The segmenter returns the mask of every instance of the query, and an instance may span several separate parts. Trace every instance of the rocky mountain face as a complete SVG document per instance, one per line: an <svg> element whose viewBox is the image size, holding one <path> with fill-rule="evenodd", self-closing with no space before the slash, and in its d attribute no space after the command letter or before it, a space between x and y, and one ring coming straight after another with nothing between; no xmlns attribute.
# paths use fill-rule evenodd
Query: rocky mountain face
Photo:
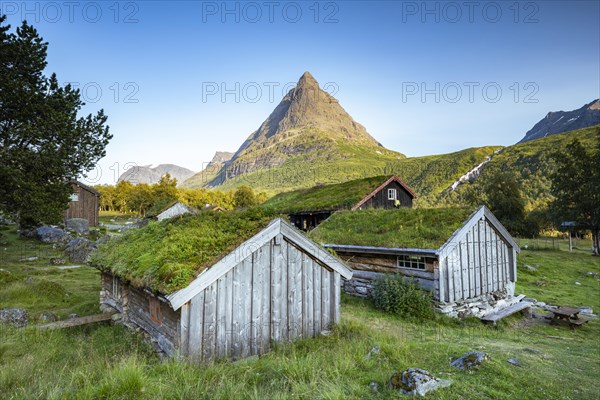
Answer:
<svg viewBox="0 0 600 400"><path fill-rule="evenodd" d="M336 99L320 88L318 83L309 72L304 72L294 89L290 90L275 109L256 131L251 134L213 180L205 186L216 186L224 183L228 180L247 174L274 168L284 168L293 164L294 171L325 161L333 163L341 159L355 158L359 164L364 153L379 159L404 158L404 155L386 149L372 137L362 125L358 123L344 110Z"/></svg>
<svg viewBox="0 0 600 400"><path fill-rule="evenodd" d="M118 181L129 181L134 184L142 183L149 184L153 184L158 182L160 178L168 173L171 177L177 179L178 185L179 186L185 181L194 175L194 171L172 164L161 164L152 168L149 166L135 166L128 169L119 177Z"/></svg>
<svg viewBox="0 0 600 400"><path fill-rule="evenodd" d="M232 157L234 153L221 151L217 151L210 162L199 172L188 178L181 186L186 187L194 188L203 186L214 179L214 178L225 165Z"/></svg>
<svg viewBox="0 0 600 400"><path fill-rule="evenodd" d="M551 135L570 131L600 124L600 100L595 100L576 110L568 111L549 112L546 117L533 126L533 128L526 133L524 138L519 143L541 138Z"/></svg>

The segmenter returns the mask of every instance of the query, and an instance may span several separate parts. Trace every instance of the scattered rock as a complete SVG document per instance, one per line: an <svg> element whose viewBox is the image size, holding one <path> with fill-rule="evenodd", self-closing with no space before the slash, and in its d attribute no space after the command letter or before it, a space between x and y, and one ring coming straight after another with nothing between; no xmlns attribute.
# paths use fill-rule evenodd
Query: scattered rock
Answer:
<svg viewBox="0 0 600 400"><path fill-rule="evenodd" d="M534 354L540 354L543 353L539 350L531 348L523 348L523 352L524 351Z"/></svg>
<svg viewBox="0 0 600 400"><path fill-rule="evenodd" d="M538 270L537 268L529 265L523 265L521 268L528 271L533 272L537 272Z"/></svg>
<svg viewBox="0 0 600 400"><path fill-rule="evenodd" d="M116 309L112 307L107 304L103 303L101 303L99 309L100 307L100 311L104 313L107 312L114 312L115 310Z"/></svg>
<svg viewBox="0 0 600 400"><path fill-rule="evenodd" d="M39 240L45 243L63 243L69 241L72 237L68 233L61 229L56 227L48 226L43 226L35 229L35 237Z"/></svg>
<svg viewBox="0 0 600 400"><path fill-rule="evenodd" d="M121 313L117 313L113 315L112 314L111 320L115 322L123 320L122 319L122 315Z"/></svg>
<svg viewBox="0 0 600 400"><path fill-rule="evenodd" d="M53 257L49 259L50 263L50 264L55 265L61 265L65 264L65 259L63 258L57 257Z"/></svg>
<svg viewBox="0 0 600 400"><path fill-rule="evenodd" d="M29 276L28 275L25 279L25 282L28 284L32 284L34 280L33 277Z"/></svg>
<svg viewBox="0 0 600 400"><path fill-rule="evenodd" d="M529 298L527 297L522 300L522 301L527 302L533 303L537 303L537 299L533 298Z"/></svg>
<svg viewBox="0 0 600 400"><path fill-rule="evenodd" d="M0 310L0 322L7 323L14 326L18 328L27 326L28 322L28 314L26 310L22 308L13 308L9 309L4 309Z"/></svg>
<svg viewBox="0 0 600 400"><path fill-rule="evenodd" d="M331 333L333 333L329 330L324 330L320 332L321 337L322 336L326 336L325 337L331 336Z"/></svg>
<svg viewBox="0 0 600 400"><path fill-rule="evenodd" d="M72 313L68 315L67 318L70 319L79 318L79 315L75 313Z"/></svg>
<svg viewBox="0 0 600 400"><path fill-rule="evenodd" d="M31 257L23 258L18 261L22 262L30 262L38 260L38 257L34 256Z"/></svg>
<svg viewBox="0 0 600 400"><path fill-rule="evenodd" d="M65 223L66 229L74 232L80 235L87 235L89 232L89 223L87 219L79 218L70 218L72 219L67 219Z"/></svg>
<svg viewBox="0 0 600 400"><path fill-rule="evenodd" d="M462 370L468 370L480 366L483 361L490 360L487 354L483 352L467 352L460 357L451 362L450 366L458 368Z"/></svg>
<svg viewBox="0 0 600 400"><path fill-rule="evenodd" d="M575 285L581 285L581 283L579 282L575 282Z"/></svg>
<svg viewBox="0 0 600 400"><path fill-rule="evenodd" d="M594 278L600 278L600 274L596 272L587 272L586 275L589 275L593 277Z"/></svg>
<svg viewBox="0 0 600 400"><path fill-rule="evenodd" d="M58 321L58 316L55 314L51 312L47 312L40 314L38 318L41 323L49 323L53 322Z"/></svg>
<svg viewBox="0 0 600 400"><path fill-rule="evenodd" d="M380 346L375 346L371 348L366 356L366 358L371 358L371 357L380 353Z"/></svg>
<svg viewBox="0 0 600 400"><path fill-rule="evenodd" d="M379 391L379 383L375 382L376 381L371 381L369 384L369 386L372 392L374 392L374 393Z"/></svg>
<svg viewBox="0 0 600 400"><path fill-rule="evenodd" d="M506 361L512 365L516 366L520 366L521 364L519 360L515 358L511 358Z"/></svg>
<svg viewBox="0 0 600 400"><path fill-rule="evenodd" d="M410 368L400 373L394 373L388 383L388 388L399 390L401 393L413 396L425 396L428 392L436 390L439 388L447 387L451 385L453 381L441 379L434 376L429 372L425 370L417 368Z"/></svg>
<svg viewBox="0 0 600 400"><path fill-rule="evenodd" d="M106 243L110 240L111 236L112 235L106 234L102 236L96 241L97 246L98 245L100 245Z"/></svg>
<svg viewBox="0 0 600 400"><path fill-rule="evenodd" d="M580 312L580 313L585 314L593 314L593 310L592 307L587 306L583 306L579 308Z"/></svg>
<svg viewBox="0 0 600 400"><path fill-rule="evenodd" d="M68 242L65 250L66 254L71 262L80 263L84 263L88 262L93 252L97 251L97 247L95 243L87 239L83 238L76 238Z"/></svg>

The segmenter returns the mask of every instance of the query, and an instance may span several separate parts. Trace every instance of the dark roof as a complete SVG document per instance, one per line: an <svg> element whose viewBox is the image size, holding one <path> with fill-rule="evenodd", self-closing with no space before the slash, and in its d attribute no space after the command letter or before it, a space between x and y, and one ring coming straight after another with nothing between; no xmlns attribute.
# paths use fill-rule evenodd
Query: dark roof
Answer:
<svg viewBox="0 0 600 400"><path fill-rule="evenodd" d="M265 207L281 212L290 213L310 212L319 211L332 211L346 209L357 208L372 197L380 190L392 181L397 181L414 199L416 195L401 179L396 176L377 176L359 179L337 184L332 184L312 187L278 194L264 203Z"/></svg>
<svg viewBox="0 0 600 400"><path fill-rule="evenodd" d="M96 196L100 196L101 194L97 191L91 187L84 184L79 181L74 180L70 182L72 183L71 184L75 185L83 189L96 195Z"/></svg>

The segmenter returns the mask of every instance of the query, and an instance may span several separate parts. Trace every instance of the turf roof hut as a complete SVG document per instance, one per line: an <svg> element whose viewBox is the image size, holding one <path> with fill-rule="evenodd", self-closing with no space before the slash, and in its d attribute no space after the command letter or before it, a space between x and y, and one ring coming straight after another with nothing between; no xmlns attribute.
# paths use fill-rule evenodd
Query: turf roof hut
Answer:
<svg viewBox="0 0 600 400"><path fill-rule="evenodd" d="M267 201L264 206L288 214L292 223L298 228L307 231L316 227L336 211L346 209L353 210L371 208L393 209L403 207L412 207L413 201L417 196L398 176L377 176L345 182L338 184L323 185L279 194Z"/></svg>
<svg viewBox="0 0 600 400"><path fill-rule="evenodd" d="M392 211L376 210L337 213L309 234L312 239L335 251L338 256L354 269L353 280L344 284L344 289L349 293L365 297L371 293L373 280L381 277L383 273L398 273L415 279L420 286L431 291L441 311L454 315L460 312L481 316L519 301L514 295L515 283L517 278L516 257L519 247L503 226L484 205L472 213L463 209L405 209Z"/></svg>
<svg viewBox="0 0 600 400"><path fill-rule="evenodd" d="M178 201L177 201L163 208L156 217L157 220L160 221L187 214L196 214L198 211Z"/></svg>
<svg viewBox="0 0 600 400"><path fill-rule="evenodd" d="M207 361L225 357L240 358L267 352L274 341L316 336L340 320L340 278L350 279L353 273L348 267L282 219L275 219L255 210L240 212L201 213L196 216L185 216L180 219L154 222L141 229L130 232L105 244L91 262L102 271L101 303L122 311L124 324L143 329L166 354L190 357L197 361Z"/></svg>

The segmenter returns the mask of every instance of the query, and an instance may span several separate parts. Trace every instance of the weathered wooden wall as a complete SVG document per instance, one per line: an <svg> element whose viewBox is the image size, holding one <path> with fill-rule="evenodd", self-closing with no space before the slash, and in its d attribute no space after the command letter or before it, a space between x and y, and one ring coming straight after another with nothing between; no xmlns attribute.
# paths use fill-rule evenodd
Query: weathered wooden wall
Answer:
<svg viewBox="0 0 600 400"><path fill-rule="evenodd" d="M73 193L78 195L78 201L71 201L68 203L68 207L65 212L65 219L80 218L88 220L89 226L98 226L99 222L99 196L96 194L72 182Z"/></svg>
<svg viewBox="0 0 600 400"><path fill-rule="evenodd" d="M145 290L136 288L128 284L108 273L102 273L100 300L101 304L106 304L120 311L123 315L122 321L127 324L132 324L141 328L154 339L160 348L168 355L174 355L179 345L180 331L180 313L173 310L164 298ZM156 305L155 312L151 312L151 303Z"/></svg>
<svg viewBox="0 0 600 400"><path fill-rule="evenodd" d="M421 270L409 268L399 268L397 263L398 255L374 254L367 253L345 252L337 250L335 254L354 270L354 277L349 281L345 281L343 285L344 292L361 297L369 297L373 289L373 284L375 280L381 278L384 273L398 273L410 278L425 290L433 291L435 287L434 274L434 267L437 266L437 260L430 257L425 257L425 270Z"/></svg>
<svg viewBox="0 0 600 400"><path fill-rule="evenodd" d="M516 281L515 270L515 252L486 219L481 219L467 232L466 236L451 245L447 252L440 256L440 266L436 273L436 278L439 282L435 289L436 297L442 301L450 303L480 296L495 292L513 295L510 291L515 287L511 284Z"/></svg>
<svg viewBox="0 0 600 400"><path fill-rule="evenodd" d="M284 341L304 337L312 337L330 328L332 324L339 321L340 287L340 275L315 260L311 255L304 252L279 234L268 243L259 248L211 285L181 307L181 353L197 361L206 361L225 357L238 358L265 353L269 350L271 341Z"/></svg>

